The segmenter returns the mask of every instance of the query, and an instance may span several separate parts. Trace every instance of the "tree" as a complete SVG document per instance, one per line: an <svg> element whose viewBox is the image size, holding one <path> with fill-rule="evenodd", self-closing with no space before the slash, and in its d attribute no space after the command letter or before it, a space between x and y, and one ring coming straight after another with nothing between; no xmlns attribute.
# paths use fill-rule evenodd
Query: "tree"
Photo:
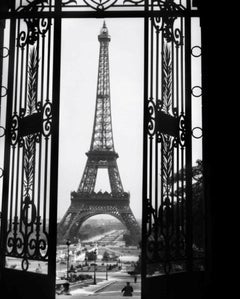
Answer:
<svg viewBox="0 0 240 299"><path fill-rule="evenodd" d="M105 251L103 254L103 259L104 261L108 261L110 259L110 255L108 251Z"/></svg>
<svg viewBox="0 0 240 299"><path fill-rule="evenodd" d="M193 240L193 244L198 248L204 248L204 205L203 182L203 166L201 160L196 160L196 166L192 166L192 182L193 180L192 187L192 214ZM186 191L184 186L184 188L179 188L178 191L175 191L174 196L177 196L181 198L183 193L185 195ZM186 181L186 170L185 168L179 171L183 173L183 181ZM179 177L176 173L173 178L175 184L179 179ZM176 209L176 204L175 202L173 209Z"/></svg>
<svg viewBox="0 0 240 299"><path fill-rule="evenodd" d="M97 257L97 254L95 249L94 251L86 252L86 256L89 262L90 261L96 261Z"/></svg>

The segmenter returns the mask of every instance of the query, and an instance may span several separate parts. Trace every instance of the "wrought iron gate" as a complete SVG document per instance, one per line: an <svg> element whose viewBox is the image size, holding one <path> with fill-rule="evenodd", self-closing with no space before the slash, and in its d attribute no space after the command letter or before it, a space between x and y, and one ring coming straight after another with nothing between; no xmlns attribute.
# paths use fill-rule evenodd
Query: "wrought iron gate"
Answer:
<svg viewBox="0 0 240 299"><path fill-rule="evenodd" d="M190 280L186 273L191 273L194 278L194 271L199 277L195 279L201 279L199 270L204 268L204 245L196 246L196 240L193 217L196 201L204 199L197 199L195 188L194 176L197 168L201 168L201 159L197 161L198 166L193 166L195 163L193 149L197 140L202 138L201 122L196 123L193 112L196 104L196 98L201 98L201 79L194 74L193 70L201 59L201 41L197 45L191 29L196 26L195 20L189 13L192 9L190 1L186 1L185 5L180 1L158 1L158 7L151 7L152 11L160 10L161 16L157 15L145 20L145 49L147 53L145 57L145 70L149 71L145 83L144 112L145 117L144 150L144 170L145 178L143 188L143 235L147 236L143 241L143 258L146 262L143 266L143 292L144 298L149 298L153 283L162 281L162 286L159 290L162 297L175 298L174 292L179 295L189 289ZM203 216L201 216L201 230L203 235ZM164 273L166 277L160 278L155 277ZM203 213L198 206L198 212Z"/></svg>
<svg viewBox="0 0 240 299"><path fill-rule="evenodd" d="M192 113L192 99L201 97L201 83L195 86L193 82L192 72L193 58L201 58L201 47L192 43L192 20L199 17L199 11L194 1L155 0L151 1L135 0L77 0L35 0L31 1L17 0L12 2L8 10L1 14L1 18L6 19L5 35L9 35L9 46L3 45L7 50L8 68L7 88L1 90L1 98L6 97L7 101L4 134L5 142L3 175L0 174L3 181L1 232L1 282L9 294L17 294L19 298L32 298L32 287L37 287L39 292L33 294L37 298L55 298L55 280L57 192L59 106L61 37L61 19L66 18L125 17L144 18L145 25L144 90L143 198L142 251L142 298L149 298L148 286L162 275L170 279L174 273L179 272L183 276L196 270L194 258L202 258L201 253L194 251L192 214L193 208L193 172L192 149L193 138L200 139L201 135L193 134L197 130L201 131L201 124L194 125ZM33 273L35 263L42 268L42 273ZM13 265L21 261L21 270L13 269Z"/></svg>
<svg viewBox="0 0 240 299"><path fill-rule="evenodd" d="M6 294L11 297L15 295L19 298L29 298L33 289L38 290L36 296L40 298L53 298L55 294L54 286L55 282L56 220L57 203L58 125L60 54L60 39L58 39L61 30L60 21L56 19L27 16L26 13L33 13L45 10L44 1L34 1L30 3L22 1L13 1L10 9L17 14L6 24L9 37L9 50L6 122L5 135L5 146L2 205L1 240L1 263L2 281ZM47 12L56 11L60 5L47 7ZM22 13L22 18L17 16Z"/></svg>

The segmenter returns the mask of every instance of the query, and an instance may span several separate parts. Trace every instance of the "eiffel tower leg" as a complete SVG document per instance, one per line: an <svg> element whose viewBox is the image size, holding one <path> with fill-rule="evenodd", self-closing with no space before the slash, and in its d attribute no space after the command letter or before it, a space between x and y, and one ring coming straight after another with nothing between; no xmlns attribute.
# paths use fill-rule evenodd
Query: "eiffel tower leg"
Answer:
<svg viewBox="0 0 240 299"><path fill-rule="evenodd" d="M79 221L77 221L79 217L78 218L79 213L74 213L74 217L72 217L71 222L70 221L66 228L63 235L62 236L63 240L71 239L70 240L72 241L73 236L72 235L70 239L70 231L72 231L74 227L74 231L76 231L76 227L79 227L78 222Z"/></svg>
<svg viewBox="0 0 240 299"><path fill-rule="evenodd" d="M72 211L71 207L70 207L65 214L58 226L58 238L61 240L66 233L66 232L73 221L74 217L75 219L76 213Z"/></svg>
<svg viewBox="0 0 240 299"><path fill-rule="evenodd" d="M98 168L95 161L91 160L88 158L84 171L79 187L77 192L84 192L90 193L94 191L96 180L97 172Z"/></svg>
<svg viewBox="0 0 240 299"><path fill-rule="evenodd" d="M65 236L65 239L67 239L71 240L72 243L76 242L79 238L79 233L81 226L83 222L81 221L80 223L77 218L79 217L76 217L74 223L73 222L71 226L68 230Z"/></svg>
<svg viewBox="0 0 240 299"><path fill-rule="evenodd" d="M116 161L117 160L113 160L113 161L108 162L108 171L110 183L111 189L113 193L119 193L124 192L121 180L119 173L118 167Z"/></svg>
<svg viewBox="0 0 240 299"><path fill-rule="evenodd" d="M73 242L77 241L79 234L80 229L83 223L90 217L95 215L95 213L91 212L83 207L82 207L79 212L74 214L74 218L72 218L63 236L63 240L65 240L70 239L72 243Z"/></svg>
<svg viewBox="0 0 240 299"><path fill-rule="evenodd" d="M133 244L137 245L140 242L141 238L141 232L140 227L135 218L130 208L130 207L126 210L128 211L121 212L121 216L123 220L123 222L129 231L131 236L131 241L132 239Z"/></svg>

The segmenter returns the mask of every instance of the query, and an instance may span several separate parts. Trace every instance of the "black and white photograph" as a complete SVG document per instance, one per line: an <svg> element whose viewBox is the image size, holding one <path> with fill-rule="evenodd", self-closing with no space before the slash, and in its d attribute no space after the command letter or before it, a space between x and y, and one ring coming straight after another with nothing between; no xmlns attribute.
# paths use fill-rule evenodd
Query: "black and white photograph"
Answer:
<svg viewBox="0 0 240 299"><path fill-rule="evenodd" d="M62 299L69 298L82 299L87 297L100 299L130 297L138 299L203 299L212 298L217 282L220 250L216 242L219 228L215 206L222 202L216 180L220 174L216 165L220 166L216 149L218 127L212 113L216 104L221 105L221 99L213 82L215 57L214 41L210 39L212 31L209 5L199 0L4 0L0 4L0 297L6 299Z"/></svg>

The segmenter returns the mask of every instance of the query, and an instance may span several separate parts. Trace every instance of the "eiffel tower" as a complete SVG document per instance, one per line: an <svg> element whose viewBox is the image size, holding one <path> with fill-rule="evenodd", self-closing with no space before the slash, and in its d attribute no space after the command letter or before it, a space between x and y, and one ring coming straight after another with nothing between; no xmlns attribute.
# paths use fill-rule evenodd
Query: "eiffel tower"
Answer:
<svg viewBox="0 0 240 299"><path fill-rule="evenodd" d="M124 191L117 164L118 155L115 151L113 138L111 112L110 93L109 64L109 59L108 48L110 40L110 36L104 20L103 26L98 37L100 44L97 89L95 115L90 150L86 153L87 160L83 175L77 191L71 192L71 204L58 226L58 238L59 242L64 242L68 239L74 242L78 239L80 227L87 219L95 215L104 214L111 215L118 219L126 228L129 231L132 244L137 244L140 239L140 228L134 216L130 207L130 194ZM103 169L107 169L108 173L111 191L102 193L101 191L97 193L94 191L95 187L98 169Z"/></svg>

